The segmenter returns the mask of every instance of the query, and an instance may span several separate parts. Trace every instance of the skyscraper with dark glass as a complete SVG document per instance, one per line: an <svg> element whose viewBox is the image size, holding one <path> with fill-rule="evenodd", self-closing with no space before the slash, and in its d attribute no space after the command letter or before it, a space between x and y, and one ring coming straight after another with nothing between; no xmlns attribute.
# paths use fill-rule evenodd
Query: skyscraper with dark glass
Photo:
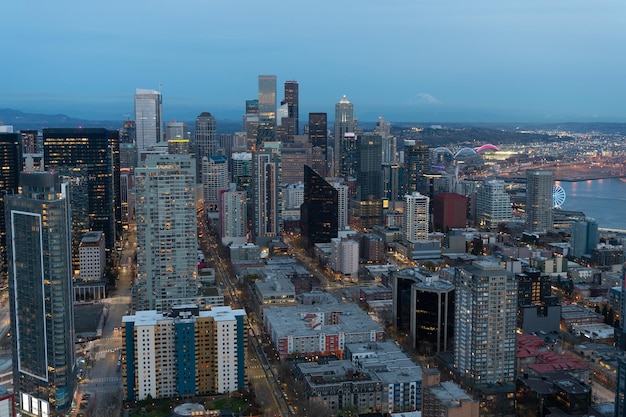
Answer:
<svg viewBox="0 0 626 417"><path fill-rule="evenodd" d="M335 105L334 136L334 172L335 176L342 175L342 165L340 161L342 160L342 153L346 149L346 145L343 144L346 133L354 133L356 129L356 121L354 117L354 106L344 95L340 101Z"/></svg>
<svg viewBox="0 0 626 417"><path fill-rule="evenodd" d="M252 160L252 188L254 217L254 233L255 243L262 245L281 234L283 222L282 217L283 208L282 197L282 179L281 158L282 144L278 142L265 142L262 149L253 153Z"/></svg>
<svg viewBox="0 0 626 417"><path fill-rule="evenodd" d="M74 366L75 362L74 325L70 233L70 206L67 183L61 183L59 175L48 172L23 172L20 177L21 193L7 196L5 202L5 215L9 245L7 249L9 272L9 293L13 350L13 388L21 410L28 416L60 416L70 408L75 388Z"/></svg>
<svg viewBox="0 0 626 417"><path fill-rule="evenodd" d="M104 232L107 251L113 251L116 236L115 229L115 221L116 201L119 201L119 196L115 196L115 177L119 178L119 161L114 165L114 155L119 155L119 150L115 151L119 144L119 136L117 131L109 131L103 128L49 128L43 130L45 170L54 170L65 181L70 182L70 199L72 203L72 247L73 265L77 269L78 261L78 246L85 231L96 230ZM114 176L114 168L118 172Z"/></svg>
<svg viewBox="0 0 626 417"><path fill-rule="evenodd" d="M362 230L368 230L382 223L382 199L383 193L382 170L382 144L380 135L372 134L355 135L354 149L346 154L347 167L355 166L355 175L350 167L346 175L356 177L356 196L352 201L350 210L353 225ZM354 154L354 158L350 156Z"/></svg>
<svg viewBox="0 0 626 417"><path fill-rule="evenodd" d="M6 231L4 215L4 201L7 195L15 194L18 190L19 174L22 170L22 148L19 133L0 133L0 272L4 277L6 273Z"/></svg>
<svg viewBox="0 0 626 417"><path fill-rule="evenodd" d="M314 156L316 151L315 148L319 148L321 154L318 159L314 157L312 168L321 175L325 177L328 170L328 164L327 166L328 156L327 148L328 142L328 136L327 113L317 112L319 113L309 113L308 128L309 141L313 148Z"/></svg>
<svg viewBox="0 0 626 417"><path fill-rule="evenodd" d="M288 113L288 117L282 121L289 139L289 141L293 141L293 137L299 134L299 85L297 81L286 81L284 84L284 91L285 97L284 101L287 105Z"/></svg>
<svg viewBox="0 0 626 417"><path fill-rule="evenodd" d="M302 234L307 243L307 247L311 247L316 243L328 243L333 238L337 237L338 229L338 191L330 184L326 181L310 167L306 165L304 167L304 201L301 207L301 222Z"/></svg>
<svg viewBox="0 0 626 417"><path fill-rule="evenodd" d="M410 194L416 191L424 195L431 197L428 182L425 176L431 169L431 161L430 148L425 145L417 145L414 144L404 147L404 163L403 194Z"/></svg>

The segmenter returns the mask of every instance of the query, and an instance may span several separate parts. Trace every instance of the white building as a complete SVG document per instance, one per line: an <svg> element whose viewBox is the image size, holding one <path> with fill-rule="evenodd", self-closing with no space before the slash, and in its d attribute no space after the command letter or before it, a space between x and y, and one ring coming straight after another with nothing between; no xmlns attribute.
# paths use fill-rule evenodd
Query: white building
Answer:
<svg viewBox="0 0 626 417"><path fill-rule="evenodd" d="M246 192L236 190L232 183L230 190L226 191L221 194L221 206L220 210L221 228L221 233L222 243L226 246L233 243L243 244L247 242L247 219Z"/></svg>
<svg viewBox="0 0 626 417"><path fill-rule="evenodd" d="M101 280L104 274L106 263L105 240L103 231L91 231L84 234L79 247L79 257L80 279L86 281L94 281Z"/></svg>
<svg viewBox="0 0 626 417"><path fill-rule="evenodd" d="M173 299L195 299L198 292L197 277L197 237L195 183L195 161L188 155L177 154L173 155L149 155L145 162L147 166L135 169L137 205L136 209L137 231L137 279L138 283L137 310L166 310Z"/></svg>
<svg viewBox="0 0 626 417"><path fill-rule="evenodd" d="M331 267L333 271L341 274L344 280L358 281L359 254L359 244L356 240L347 239L333 238L331 241Z"/></svg>
<svg viewBox="0 0 626 417"><path fill-rule="evenodd" d="M228 164L228 157L221 155L213 155L206 157L206 156L202 158L202 177L204 204L211 211L217 211L219 206L220 192L227 189L229 185Z"/></svg>
<svg viewBox="0 0 626 417"><path fill-rule="evenodd" d="M340 182L332 182L333 187L338 191L338 230L342 230L348 226L348 215L349 211L348 200L348 186Z"/></svg>
<svg viewBox="0 0 626 417"><path fill-rule="evenodd" d="M413 192L413 193L404 197L404 209L403 230L405 239L411 241L421 241L428 239L429 221L429 197L423 195L418 192Z"/></svg>
<svg viewBox="0 0 626 417"><path fill-rule="evenodd" d="M304 185L302 182L298 182L287 185L284 192L286 194L285 203L285 210L297 209L301 209L300 208L304 201Z"/></svg>
<svg viewBox="0 0 626 417"><path fill-rule="evenodd" d="M504 222L509 222L512 218L512 208L509 194L505 192L503 180L488 180L481 184L477 190L476 201L476 220L481 228L490 229L497 228L498 224Z"/></svg>

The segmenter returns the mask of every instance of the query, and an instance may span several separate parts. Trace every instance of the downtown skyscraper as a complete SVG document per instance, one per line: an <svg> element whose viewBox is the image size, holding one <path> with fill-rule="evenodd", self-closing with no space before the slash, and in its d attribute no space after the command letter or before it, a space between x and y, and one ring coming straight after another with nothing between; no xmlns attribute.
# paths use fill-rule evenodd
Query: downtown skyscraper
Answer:
<svg viewBox="0 0 626 417"><path fill-rule="evenodd" d="M137 252L137 278L138 284L135 302L136 310L150 310L165 311L174 304L195 303L198 291L197 282L197 261L196 257L197 239L195 184L195 161L190 155L178 154L173 155L164 154L160 155L149 155L144 166L135 170L136 184Z"/></svg>
<svg viewBox="0 0 626 417"><path fill-rule="evenodd" d="M515 381L515 362L518 286L514 274L502 268L500 264L486 261L477 261L470 265L464 266L456 269L455 276L456 291L455 292L454 365L460 377L473 387L484 384L511 383Z"/></svg>
<svg viewBox="0 0 626 417"><path fill-rule="evenodd" d="M28 415L41 416L61 416L70 408L75 388L75 362L73 292L72 285L70 204L67 183L61 183L59 175L48 172L25 172L20 175L21 193L6 196L4 213L7 227L9 283L9 293L13 350L13 387L19 408Z"/></svg>
<svg viewBox="0 0 626 417"><path fill-rule="evenodd" d="M356 121L354 117L354 106L344 95L340 101L335 106L334 135L334 144L333 155L334 167L333 171L335 176L338 176L342 175L342 153L346 147L344 144L344 138L347 133L354 133L356 129Z"/></svg>
<svg viewBox="0 0 626 417"><path fill-rule="evenodd" d="M265 142L262 149L253 153L252 158L252 184L254 219L254 229L255 243L262 244L282 234L282 214L283 210L282 193L281 156L282 143L278 142Z"/></svg>
<svg viewBox="0 0 626 417"><path fill-rule="evenodd" d="M113 251L116 237L116 211L121 216L121 204L119 200L119 131L109 131L103 128L49 128L43 130L45 171L54 170L65 181L70 183L70 199L72 203L72 254L74 267L77 268L78 246L84 233L91 230L104 232L107 251Z"/></svg>
<svg viewBox="0 0 626 417"><path fill-rule="evenodd" d="M316 243L328 243L333 238L337 237L338 229L338 191L318 174L310 166L304 165L304 202L301 206L301 220L302 234L307 242L307 247L311 248Z"/></svg>
<svg viewBox="0 0 626 417"><path fill-rule="evenodd" d="M20 172L22 171L22 146L19 133L0 133L0 191L0 230L0 270L2 274L6 274L6 229L4 215L4 200L7 195L16 194L18 190Z"/></svg>
<svg viewBox="0 0 626 417"><path fill-rule="evenodd" d="M553 228L552 211L554 205L553 200L554 172L547 170L526 170L526 177L527 181L526 188L526 230L532 233L544 233Z"/></svg>
<svg viewBox="0 0 626 417"><path fill-rule="evenodd" d="M162 141L162 96L159 91L137 88L134 98L134 108L136 127L136 140L137 150L139 154L147 150L158 143Z"/></svg>
<svg viewBox="0 0 626 417"><path fill-rule="evenodd" d="M276 136L277 99L276 94L276 75L259 75L258 80L258 122L257 145L260 145L266 141L270 142L275 140Z"/></svg>
<svg viewBox="0 0 626 417"><path fill-rule="evenodd" d="M207 112L203 112L196 118L195 125L195 142L196 158L200 160L206 156L206 157L218 154L218 149L219 145L217 137L217 124L215 119L211 113Z"/></svg>
<svg viewBox="0 0 626 417"><path fill-rule="evenodd" d="M283 103L287 104L287 118L284 118L281 122L288 138L288 141L293 141L295 135L299 135L299 85L297 81L286 81L284 84L284 91L285 97Z"/></svg>

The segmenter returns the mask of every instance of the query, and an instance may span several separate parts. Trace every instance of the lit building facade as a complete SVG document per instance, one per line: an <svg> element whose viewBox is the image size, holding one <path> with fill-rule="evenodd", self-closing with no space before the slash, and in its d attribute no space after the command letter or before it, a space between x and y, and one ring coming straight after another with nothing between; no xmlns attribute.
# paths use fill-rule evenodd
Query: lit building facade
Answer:
<svg viewBox="0 0 626 417"><path fill-rule="evenodd" d="M245 191L238 191L234 189L230 189L221 193L221 206L220 210L221 228L221 234L222 242L225 246L231 243L247 243L247 199Z"/></svg>
<svg viewBox="0 0 626 417"><path fill-rule="evenodd" d="M4 200L6 195L16 194L18 190L19 176L22 169L22 146L20 142L20 134L16 133L0 133L0 191L0 223L0 273L4 276L6 272L6 229L4 215ZM31 144L29 148L34 148L34 144Z"/></svg>
<svg viewBox="0 0 626 417"><path fill-rule="evenodd" d="M354 117L354 106L344 95L340 101L335 106L334 133L334 167L333 176L340 176L342 171L342 150L346 148L344 140L346 133L354 133L357 127L357 123Z"/></svg>
<svg viewBox="0 0 626 417"><path fill-rule="evenodd" d="M417 192L413 192L413 193L404 197L404 209L403 230L405 239L411 241L428 240L429 222L429 204L430 198Z"/></svg>
<svg viewBox="0 0 626 417"><path fill-rule="evenodd" d="M476 219L479 226L485 229L497 229L498 224L512 220L512 208L509 194L504 189L504 182L500 180L489 180L484 182L478 187L476 197Z"/></svg>
<svg viewBox="0 0 626 417"><path fill-rule="evenodd" d="M166 310L173 300L192 299L197 295L197 261L196 257L197 243L195 184L195 161L188 155L164 155L149 155L144 167L136 168L136 185L137 253L137 276L138 286L136 310Z"/></svg>
<svg viewBox="0 0 626 417"><path fill-rule="evenodd" d="M527 182L526 187L526 230L532 233L546 233L553 228L552 211L554 205L553 200L554 172L547 170L526 170L526 177Z"/></svg>
<svg viewBox="0 0 626 417"><path fill-rule="evenodd" d="M257 145L260 145L267 141L271 142L276 139L277 96L276 98L277 82L275 75L258 75L258 122Z"/></svg>
<svg viewBox="0 0 626 417"><path fill-rule="evenodd" d="M159 91L137 88L134 98L135 128L137 151L140 154L163 140L162 135L162 97Z"/></svg>
<svg viewBox="0 0 626 417"><path fill-rule="evenodd" d="M212 155L207 157L202 157L202 179L204 203L205 207L210 211L217 211L219 207L219 203L220 193L224 190L228 189L229 183L228 157L220 155Z"/></svg>
<svg viewBox="0 0 626 417"><path fill-rule="evenodd" d="M122 367L124 387L124 398L129 401L140 401L150 397L154 399L213 394L217 393L228 394L246 387L245 359L247 331L246 312L240 309L234 310L229 307L214 307L210 310L199 310L196 306L188 305L175 308L171 315L167 315L153 311L138 311L135 315L122 317Z"/></svg>
<svg viewBox="0 0 626 417"><path fill-rule="evenodd" d="M7 227L9 283L9 289L13 358L13 387L19 408L29 415L40 416L61 416L70 408L74 393L76 377L75 372L74 320L72 284L70 203L67 183L61 183L59 175L48 172L22 173L20 177L21 193L7 196L5 200L5 216Z"/></svg>
<svg viewBox="0 0 626 417"><path fill-rule="evenodd" d="M70 183L70 197L72 208L72 255L74 268L78 269L78 246L84 233L90 230L99 230L104 233L107 251L112 252L116 241L116 214L118 210L121 218L121 204L119 196L119 131L107 131L103 128L49 128L43 130L45 170L49 171L53 170L60 175L63 180Z"/></svg>
<svg viewBox="0 0 626 417"><path fill-rule="evenodd" d="M515 351L518 287L514 274L505 270L497 263L485 261L477 261L471 265L457 268L455 272L456 291L455 296L454 365L461 378L471 385L483 384L512 383L515 379Z"/></svg>
<svg viewBox="0 0 626 417"><path fill-rule="evenodd" d="M255 239L266 240L278 236L282 231L282 214L283 210L282 195L281 150L281 143L277 142L265 142L262 150L253 153L252 164L252 184L254 207L254 227Z"/></svg>

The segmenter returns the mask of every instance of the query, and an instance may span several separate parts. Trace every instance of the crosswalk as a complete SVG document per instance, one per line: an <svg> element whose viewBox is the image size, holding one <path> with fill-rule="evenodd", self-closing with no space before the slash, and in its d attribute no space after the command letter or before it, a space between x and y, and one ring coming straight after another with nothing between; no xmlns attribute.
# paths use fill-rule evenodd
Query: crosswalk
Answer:
<svg viewBox="0 0 626 417"><path fill-rule="evenodd" d="M115 383L116 384L122 384L123 381L121 377L102 377L100 378L94 378L89 380L90 383L95 384L111 384Z"/></svg>
<svg viewBox="0 0 626 417"><path fill-rule="evenodd" d="M105 359L109 353L119 353L120 349L118 348L110 348L112 349L100 350L95 353L95 358L96 360L101 359Z"/></svg>

